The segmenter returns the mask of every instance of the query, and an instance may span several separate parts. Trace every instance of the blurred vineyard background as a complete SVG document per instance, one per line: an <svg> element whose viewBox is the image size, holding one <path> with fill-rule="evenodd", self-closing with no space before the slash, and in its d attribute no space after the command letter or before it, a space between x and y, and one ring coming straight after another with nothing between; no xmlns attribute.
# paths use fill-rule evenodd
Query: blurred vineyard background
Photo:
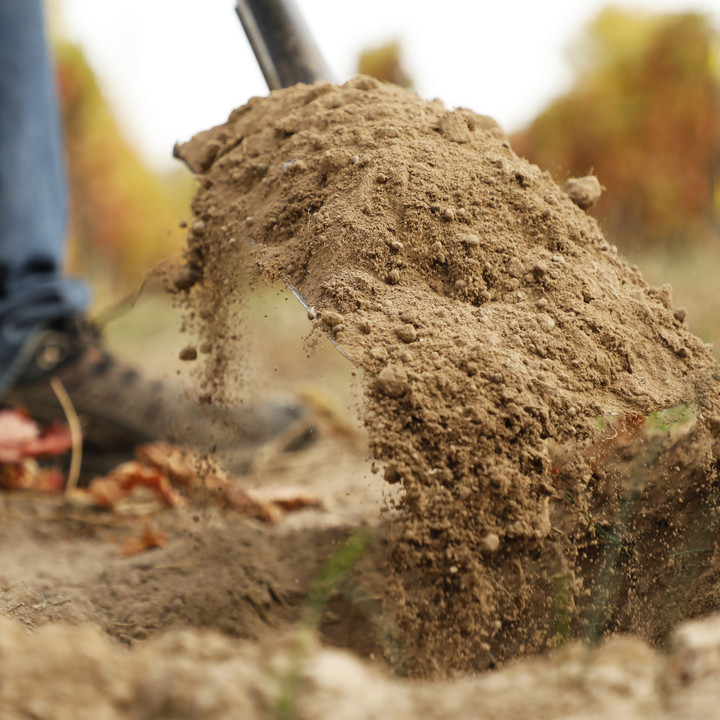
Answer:
<svg viewBox="0 0 720 720"><path fill-rule="evenodd" d="M631 263L639 265L646 280L654 284L673 283L675 306L686 306L691 329L715 347L715 355L720 358L720 35L708 17L698 13L654 14L609 8L601 13L583 32L568 52L575 78L571 89L554 100L528 127L512 136L514 151L551 173L561 185L568 177L595 173L607 191L593 211L609 239ZM56 43L57 74L64 119L73 198L70 263L73 271L91 277L99 306L135 291L151 267L182 252L184 234L178 223L187 217L194 182L182 167L165 176L152 172L123 138L81 49L59 39ZM397 42L364 51L358 62L358 71L410 87L413 80L403 66L401 45Z"/></svg>

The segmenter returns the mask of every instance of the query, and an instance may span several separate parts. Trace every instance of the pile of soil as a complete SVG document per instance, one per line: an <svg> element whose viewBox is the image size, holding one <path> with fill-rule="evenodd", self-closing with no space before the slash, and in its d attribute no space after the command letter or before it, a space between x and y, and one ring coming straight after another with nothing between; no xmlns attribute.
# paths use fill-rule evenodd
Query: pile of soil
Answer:
<svg viewBox="0 0 720 720"><path fill-rule="evenodd" d="M718 604L695 580L713 567L720 417L719 370L707 347L686 329L684 309L673 309L670 287L649 287L636 269L627 266L590 218L543 172L515 155L501 130L488 118L423 100L411 92L361 76L340 87L328 84L300 85L255 99L232 113L227 123L196 136L177 151L199 178L184 267L173 281L189 302L206 368L201 393L206 401L222 400L232 341L239 336L231 308L239 296L238 273L249 266L255 278L282 279L305 301L313 331L326 333L362 372L365 400L362 412L372 453L388 482L402 484L402 493L386 518L391 583L387 604L402 632L409 673L420 676L453 674L490 668L516 655L544 650L565 635L631 628L657 642L672 623L655 606L662 584L678 581L678 562L702 535L712 545L693 559L694 576L670 615L705 612ZM680 405L688 422L680 430L649 432L648 415Z"/></svg>

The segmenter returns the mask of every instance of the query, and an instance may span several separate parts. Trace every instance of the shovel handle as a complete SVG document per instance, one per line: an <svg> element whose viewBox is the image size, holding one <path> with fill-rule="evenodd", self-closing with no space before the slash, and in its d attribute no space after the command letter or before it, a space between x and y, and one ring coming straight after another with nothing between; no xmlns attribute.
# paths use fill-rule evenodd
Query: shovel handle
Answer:
<svg viewBox="0 0 720 720"><path fill-rule="evenodd" d="M270 90L275 90L301 82L311 84L319 80L332 81L332 75L321 54L299 10L293 0L237 0L236 11Z"/></svg>

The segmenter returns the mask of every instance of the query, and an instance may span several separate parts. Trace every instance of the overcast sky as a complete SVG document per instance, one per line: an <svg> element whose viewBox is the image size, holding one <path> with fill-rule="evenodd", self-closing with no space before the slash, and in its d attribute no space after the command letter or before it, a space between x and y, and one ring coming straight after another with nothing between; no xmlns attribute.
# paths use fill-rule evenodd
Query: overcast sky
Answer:
<svg viewBox="0 0 720 720"><path fill-rule="evenodd" d="M499 2L448 0L433 3L422 0L366 0L351 3L340 0L296 0L331 68L341 81L352 76L360 50L397 38L405 51L406 66L422 96L442 99L449 107L464 106L496 118L510 132L526 123L554 96L568 88L571 76L565 53L569 43L578 38L583 26L607 4L601 0L503 0ZM94 0L61 0L66 34L84 48L129 140L158 168L172 167L172 144L225 120L231 110L255 95L266 94L267 89L234 11L234 0L124 0L120 3ZM614 5L639 7L657 11L698 10L712 14L715 22L720 23L720 0L642 0Z"/></svg>

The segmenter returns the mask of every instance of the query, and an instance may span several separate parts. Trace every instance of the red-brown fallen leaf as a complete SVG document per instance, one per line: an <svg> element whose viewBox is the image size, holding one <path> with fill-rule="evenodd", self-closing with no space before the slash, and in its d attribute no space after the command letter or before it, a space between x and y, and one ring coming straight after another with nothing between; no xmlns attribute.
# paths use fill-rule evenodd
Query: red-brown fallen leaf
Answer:
<svg viewBox="0 0 720 720"><path fill-rule="evenodd" d="M210 459L201 459L189 450L163 442L157 442L139 446L135 451L135 455L140 461L165 473L176 488L183 489L200 488L212 491L233 483L225 471Z"/></svg>
<svg viewBox="0 0 720 720"><path fill-rule="evenodd" d="M273 488L253 489L248 491L249 496L258 502L275 506L284 512L291 512L310 507L318 507L322 504L319 498L315 495L302 488L284 487L282 488Z"/></svg>
<svg viewBox="0 0 720 720"><path fill-rule="evenodd" d="M59 493L64 490L65 478L62 472L53 468L41 468L33 459L29 458L17 463L12 463L0 465L0 488L11 490L26 490L38 492Z"/></svg>
<svg viewBox="0 0 720 720"><path fill-rule="evenodd" d="M119 557L125 557L137 554L153 548L164 547L167 537L165 533L153 530L150 526L146 526L143 532L140 536L132 537L127 539L123 547L118 554Z"/></svg>
<svg viewBox="0 0 720 720"><path fill-rule="evenodd" d="M234 510L274 525L286 512L306 507L321 505L319 499L303 491L285 489L248 492L238 485L215 463L208 459L195 456L191 451L165 443L153 443L136 448L137 460L124 463L105 476L94 480L86 490L78 490L73 493L73 499L78 503L89 502L101 508L111 510L139 485L154 489L166 504L172 507L182 505L186 499L180 491L188 495L201 490L203 500L214 500L218 506Z"/></svg>
<svg viewBox="0 0 720 720"><path fill-rule="evenodd" d="M320 505L320 499L304 491L293 489L275 489L259 491L246 491L230 478L224 470L211 460L198 458L191 451L165 443L152 443L137 448L135 457L167 474L174 486L184 491L201 490L221 507L232 509L271 524L277 523L284 513L307 507Z"/></svg>
<svg viewBox="0 0 720 720"><path fill-rule="evenodd" d="M216 500L221 507L235 510L249 516L257 518L270 524L274 524L278 522L282 516L282 511L271 504L262 502L254 498L246 491L234 483L230 483L224 487L218 488L215 492Z"/></svg>
<svg viewBox="0 0 720 720"><path fill-rule="evenodd" d="M26 458L35 457L49 457L61 454L72 448L72 437L69 429L63 425L57 424L50 425L41 432L37 424L22 411L15 409L0 410L0 463L17 463Z"/></svg>
<svg viewBox="0 0 720 720"><path fill-rule="evenodd" d="M106 509L111 509L121 500L128 496L136 486L148 487L155 490L166 505L173 507L183 505L185 501L178 491L174 489L167 476L158 469L149 467L137 461L128 461L118 466L107 475L92 481L86 490L78 492L89 497L97 506Z"/></svg>

